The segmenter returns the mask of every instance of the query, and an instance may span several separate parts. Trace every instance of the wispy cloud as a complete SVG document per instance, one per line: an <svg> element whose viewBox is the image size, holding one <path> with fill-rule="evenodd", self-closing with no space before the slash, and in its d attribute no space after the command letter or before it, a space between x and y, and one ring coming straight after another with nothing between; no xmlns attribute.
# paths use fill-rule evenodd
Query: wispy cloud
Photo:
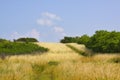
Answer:
<svg viewBox="0 0 120 80"><path fill-rule="evenodd" d="M66 36L67 35L62 27L58 26L55 26L54 29L55 32L62 36Z"/></svg>
<svg viewBox="0 0 120 80"><path fill-rule="evenodd" d="M32 29L32 30L26 33L22 34L17 32L13 32L11 35L12 39L17 39L23 37L30 37L35 38L39 40L40 36L40 34L36 29Z"/></svg>
<svg viewBox="0 0 120 80"><path fill-rule="evenodd" d="M55 22L57 21L61 21L61 17L60 17L55 14L47 12L43 12L45 13L42 13L40 18L38 19L37 20L37 24L41 26L52 26L52 27L57 24Z"/></svg>
<svg viewBox="0 0 120 80"><path fill-rule="evenodd" d="M11 35L12 40L13 39L16 39L22 36L17 32L13 32Z"/></svg>
<svg viewBox="0 0 120 80"><path fill-rule="evenodd" d="M54 31L60 33L64 32L64 29L62 27L56 26L54 27Z"/></svg>
<svg viewBox="0 0 120 80"><path fill-rule="evenodd" d="M39 39L40 35L40 34L36 29L32 29L31 31L27 33L28 38L29 37L32 37L38 39Z"/></svg>
<svg viewBox="0 0 120 80"><path fill-rule="evenodd" d="M62 22L62 18L59 16L55 14L49 12L46 12L42 13L40 18L37 20L37 23L38 25L46 27L46 28L49 27L50 27L53 31L54 29L53 34L55 34L58 39L59 36L60 39L64 37L65 35L66 37L66 35L65 31L63 27L58 24L61 22Z"/></svg>
<svg viewBox="0 0 120 80"><path fill-rule="evenodd" d="M46 19L39 19L37 20L37 24L38 24L42 26L53 26L54 24L52 20Z"/></svg>
<svg viewBox="0 0 120 80"><path fill-rule="evenodd" d="M47 12L43 12L45 13L42 13L42 16L46 18L46 17L53 20L61 20L61 17L55 14Z"/></svg>

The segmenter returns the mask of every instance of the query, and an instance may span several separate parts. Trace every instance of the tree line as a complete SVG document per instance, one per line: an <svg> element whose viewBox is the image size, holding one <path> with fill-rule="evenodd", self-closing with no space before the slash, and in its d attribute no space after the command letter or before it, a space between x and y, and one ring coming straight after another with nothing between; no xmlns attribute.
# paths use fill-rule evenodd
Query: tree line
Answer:
<svg viewBox="0 0 120 80"><path fill-rule="evenodd" d="M12 40L15 42L38 42L38 40L34 38L30 38L26 37L28 38L20 38ZM0 42L11 42L9 40L0 38Z"/></svg>
<svg viewBox="0 0 120 80"><path fill-rule="evenodd" d="M65 38L60 41L62 43L73 43L84 44L87 48L91 49L95 52L110 53L119 53L120 51L120 32L114 31L99 30L95 32L96 33L91 36L85 35L84 35L80 37L63 37Z"/></svg>

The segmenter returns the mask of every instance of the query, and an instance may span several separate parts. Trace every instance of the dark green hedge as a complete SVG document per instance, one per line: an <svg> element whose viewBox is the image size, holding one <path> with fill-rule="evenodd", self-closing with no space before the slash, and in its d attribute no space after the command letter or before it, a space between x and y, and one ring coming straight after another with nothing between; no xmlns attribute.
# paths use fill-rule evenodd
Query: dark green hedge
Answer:
<svg viewBox="0 0 120 80"><path fill-rule="evenodd" d="M24 54L28 54L36 52L44 52L48 51L48 49L37 45L38 44L28 43L14 42L0 42L0 54L14 55Z"/></svg>
<svg viewBox="0 0 120 80"><path fill-rule="evenodd" d="M99 30L101 31L96 31L96 33L91 37L89 41L86 45L86 47L90 48L91 49L96 52L111 53L119 53L120 51L120 32L116 32L116 31L109 32L104 30Z"/></svg>
<svg viewBox="0 0 120 80"><path fill-rule="evenodd" d="M20 38L16 40L13 41L18 42L38 42L38 40L34 38Z"/></svg>

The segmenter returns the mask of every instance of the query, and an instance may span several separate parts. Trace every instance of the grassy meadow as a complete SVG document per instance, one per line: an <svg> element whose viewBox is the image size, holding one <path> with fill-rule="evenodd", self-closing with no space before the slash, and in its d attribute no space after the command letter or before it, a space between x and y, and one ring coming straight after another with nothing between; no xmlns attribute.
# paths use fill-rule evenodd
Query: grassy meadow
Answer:
<svg viewBox="0 0 120 80"><path fill-rule="evenodd" d="M98 54L91 56L84 56L80 54L79 54L74 50L70 48L67 45L69 44L56 43L35 43L37 44L44 47L49 49L49 51L43 54L38 54L40 53L33 55L28 54L24 55L15 55L6 57L6 59L4 60L0 59L0 80L120 80L120 55L118 54ZM80 45L74 43L70 44L68 45L70 45L77 49L78 51L78 49L86 54L86 53L90 53L92 52L87 49L86 49L84 45Z"/></svg>

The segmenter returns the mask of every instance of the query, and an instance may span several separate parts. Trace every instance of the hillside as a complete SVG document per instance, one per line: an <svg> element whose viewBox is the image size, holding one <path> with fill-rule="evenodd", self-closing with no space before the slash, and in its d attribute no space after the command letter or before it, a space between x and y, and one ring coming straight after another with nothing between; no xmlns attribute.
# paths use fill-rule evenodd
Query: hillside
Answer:
<svg viewBox="0 0 120 80"><path fill-rule="evenodd" d="M36 44L50 49L49 52L43 54L27 55L12 56L8 57L4 60L1 60L0 58L0 80L119 80L120 78L120 63L118 63L114 60L117 59L119 55L117 54L100 54L89 57L86 57L81 55L77 53L73 50L66 46L66 44L58 43L40 43L42 42ZM80 50L86 51L86 49L84 45L80 45L73 43L71 44L69 44Z"/></svg>

